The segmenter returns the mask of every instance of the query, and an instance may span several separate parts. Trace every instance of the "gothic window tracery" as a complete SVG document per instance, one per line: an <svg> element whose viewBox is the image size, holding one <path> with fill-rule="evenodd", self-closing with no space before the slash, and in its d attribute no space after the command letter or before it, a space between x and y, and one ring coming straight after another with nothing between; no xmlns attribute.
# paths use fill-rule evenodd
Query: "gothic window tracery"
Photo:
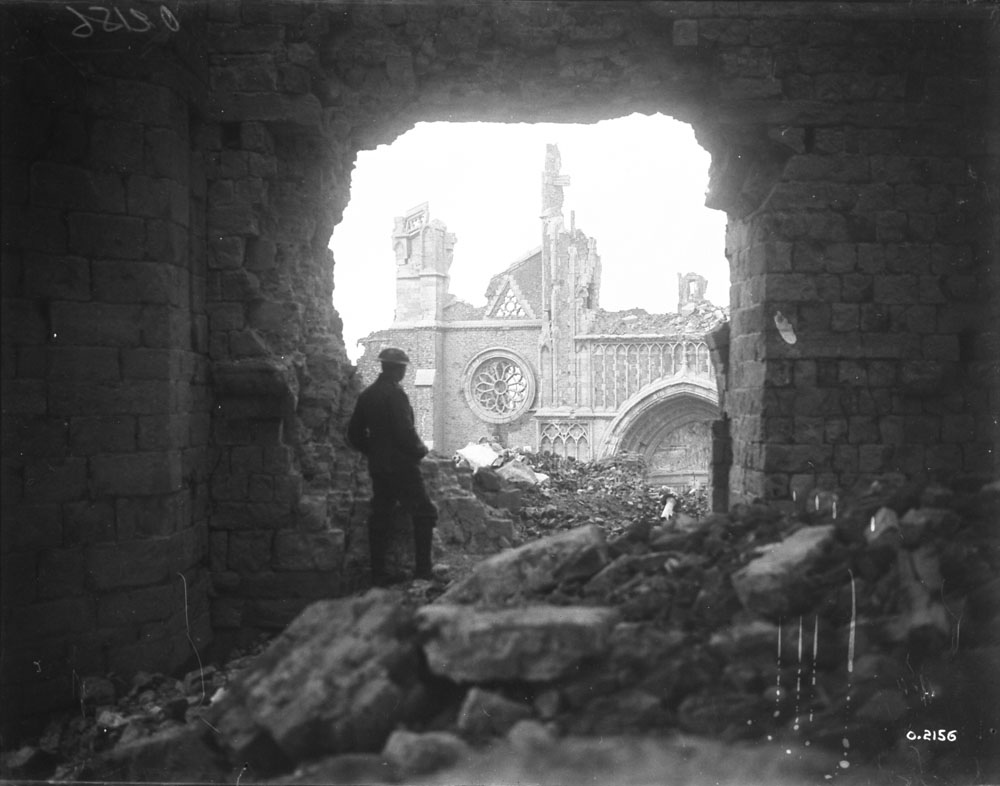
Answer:
<svg viewBox="0 0 1000 786"><path fill-rule="evenodd" d="M502 318L527 318L528 315L513 291L508 287L503 297L494 310L494 316Z"/></svg>
<svg viewBox="0 0 1000 786"><path fill-rule="evenodd" d="M540 431L539 448L542 453L549 452L559 456L570 457L583 461L590 460L591 456L590 447L590 433L589 424L572 421L552 421L540 423Z"/></svg>
<svg viewBox="0 0 1000 786"><path fill-rule="evenodd" d="M714 376L710 361L708 347L703 341L625 341L616 342L595 342L590 345L590 370L594 406L599 408L616 409L645 386L659 379L682 373L702 375L710 378Z"/></svg>
<svg viewBox="0 0 1000 786"><path fill-rule="evenodd" d="M534 377L526 362L514 353L503 350L489 350L472 361L467 374L466 392L469 404L478 417L488 422L500 423L513 421L523 414L532 404L535 392Z"/></svg>

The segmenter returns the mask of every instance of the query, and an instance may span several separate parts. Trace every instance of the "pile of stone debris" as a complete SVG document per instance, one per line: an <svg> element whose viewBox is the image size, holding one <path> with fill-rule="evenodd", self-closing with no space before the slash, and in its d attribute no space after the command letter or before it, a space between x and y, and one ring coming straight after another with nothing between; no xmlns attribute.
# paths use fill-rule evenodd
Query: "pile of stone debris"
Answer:
<svg viewBox="0 0 1000 786"><path fill-rule="evenodd" d="M497 453L493 464L475 467L470 488L481 500L492 507L505 509L518 516L521 524L521 538L527 540L589 523L598 525L610 535L617 534L636 522L658 523L664 510L664 498L669 494L677 499L673 509L675 517L702 518L709 510L707 490L703 487L674 489L648 482L648 465L640 455L624 454L586 463L554 454L504 451Z"/></svg>
<svg viewBox="0 0 1000 786"><path fill-rule="evenodd" d="M1000 517L1000 482L918 486L888 477L859 495L792 511L756 503L675 526L638 518L616 534L590 522L488 557L429 604L403 591L382 590L312 605L233 679L211 674L213 694L189 674L183 726L180 702L164 705L160 728L113 707L91 707L104 748L62 772L77 778L312 783L662 782L666 771L679 783L983 783L999 776L1000 693L996 681L1000 650L1000 562L995 529ZM27 752L19 763L7 762L7 774L24 775L32 761Z"/></svg>

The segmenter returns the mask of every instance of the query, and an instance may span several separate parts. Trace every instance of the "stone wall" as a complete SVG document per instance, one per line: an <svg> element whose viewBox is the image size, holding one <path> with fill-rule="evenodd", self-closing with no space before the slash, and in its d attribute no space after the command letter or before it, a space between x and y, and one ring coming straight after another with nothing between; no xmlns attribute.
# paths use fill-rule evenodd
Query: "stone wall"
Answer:
<svg viewBox="0 0 1000 786"><path fill-rule="evenodd" d="M1000 302L997 217L998 31L989 5L977 3L612 3L342 4L222 1L179 5L173 17L151 2L126 28L83 3L3 6L3 594L5 714L72 701L75 676L90 670L168 669L207 639L210 595L214 627L280 624L312 597L337 593L344 582L342 548L357 523L358 461L344 446L343 429L357 390L331 301L333 263L327 242L347 203L354 157L423 120L590 121L636 112L663 112L691 123L713 160L708 204L728 212L732 318L724 401L733 459L728 475L731 494L787 498L805 485L847 485L878 472L996 471ZM779 310L798 340L786 344L774 322Z"/></svg>
<svg viewBox="0 0 1000 786"><path fill-rule="evenodd" d="M3 10L4 60L3 231L3 699L5 714L71 702L82 674L174 668L210 639L205 555L209 506L206 467L210 444L204 234L205 173L196 145L198 92L206 74L204 56L185 45L205 25L194 16L185 17L182 36L157 19L147 38L146 56L139 60L126 49L130 33L106 34L101 46L72 32L83 23L63 6Z"/></svg>

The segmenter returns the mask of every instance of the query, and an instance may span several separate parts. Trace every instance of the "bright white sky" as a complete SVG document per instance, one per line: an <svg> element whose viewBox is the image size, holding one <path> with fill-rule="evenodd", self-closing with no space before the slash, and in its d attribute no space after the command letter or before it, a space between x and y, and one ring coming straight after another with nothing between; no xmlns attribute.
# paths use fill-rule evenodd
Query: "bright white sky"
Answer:
<svg viewBox="0 0 1000 786"><path fill-rule="evenodd" d="M571 185L564 189L563 213L567 225L574 210L577 228L595 240L602 263L601 308L613 311L639 307L651 313L673 312L677 305L677 274L695 271L709 279L707 298L719 305L728 305L729 271L724 254L725 214L704 207L710 157L695 141L692 127L661 115L636 115L589 125L468 123L421 123L387 146L360 153L352 178L351 195L342 223L335 227L330 245L335 255L334 304L343 319L347 353L354 362L362 354L356 340L391 324L395 306L395 258L392 247L393 218L426 201L432 218L441 220L457 238L451 274L451 293L476 306L484 305L487 280L540 244L541 179L547 143L557 144Z"/></svg>

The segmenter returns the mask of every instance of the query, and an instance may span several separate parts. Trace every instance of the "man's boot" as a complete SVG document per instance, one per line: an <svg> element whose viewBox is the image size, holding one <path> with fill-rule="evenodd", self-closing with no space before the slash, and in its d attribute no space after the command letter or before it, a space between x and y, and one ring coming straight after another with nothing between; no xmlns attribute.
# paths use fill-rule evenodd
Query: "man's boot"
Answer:
<svg viewBox="0 0 1000 786"><path fill-rule="evenodd" d="M415 579L433 580L431 552L432 554L433 524L415 519L414 524L415 568Z"/></svg>

